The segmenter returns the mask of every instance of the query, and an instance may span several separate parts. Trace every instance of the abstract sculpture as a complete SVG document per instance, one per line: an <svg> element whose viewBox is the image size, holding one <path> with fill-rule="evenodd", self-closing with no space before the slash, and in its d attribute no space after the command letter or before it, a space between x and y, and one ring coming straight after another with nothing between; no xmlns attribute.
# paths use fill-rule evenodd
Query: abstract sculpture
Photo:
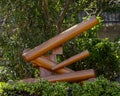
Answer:
<svg viewBox="0 0 120 96"><path fill-rule="evenodd" d="M76 72L66 67L67 66L73 63L83 59L89 56L90 54L88 50L83 51L83 52L76 55L58 64L57 65L56 55L58 54L62 54L62 48L61 46L66 42L83 32L91 28L97 24L98 24L98 20L94 16L89 19L90 20L83 21L83 22L76 25L70 28L65 31L64 31L58 35L54 37L40 45L32 49L28 50L22 54L23 58L27 61L31 62L38 66L48 70L56 73L55 75L49 76L43 76L41 77L51 82L61 81L72 82L78 82L92 78L96 77L95 76L95 73L93 69L78 71L76 71ZM52 51L52 54L46 56L46 54L48 51Z"/></svg>

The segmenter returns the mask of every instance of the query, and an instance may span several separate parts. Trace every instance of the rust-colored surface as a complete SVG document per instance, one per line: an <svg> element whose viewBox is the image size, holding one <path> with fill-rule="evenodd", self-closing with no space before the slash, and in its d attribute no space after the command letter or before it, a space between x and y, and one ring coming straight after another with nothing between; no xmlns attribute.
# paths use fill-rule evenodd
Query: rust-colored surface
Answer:
<svg viewBox="0 0 120 96"><path fill-rule="evenodd" d="M40 45L34 48L29 50L29 49L24 50L23 55L22 53L23 58L27 61L31 61L34 64L40 67L41 73L40 72L41 77L49 81L50 82L59 82L63 81L68 82L80 82L84 80L87 80L91 78L95 78L95 73L93 69L78 71L76 72L70 69L65 67L73 63L83 59L89 56L90 54L88 50L86 50L65 60L57 65L57 60L56 55L58 54L62 54L63 52L63 50L61 46L66 42L74 37L78 35L84 31L88 30L89 29L95 25L98 24L98 19L97 21L96 17L95 17L90 18L90 19L76 25L72 27L65 31L64 31L60 34L47 41ZM28 81L37 82L38 79L31 78L29 79L25 79L22 81L30 82ZM48 51L52 51L52 54L50 55L45 56L45 55ZM51 75L51 72L59 73L56 75Z"/></svg>
<svg viewBox="0 0 120 96"><path fill-rule="evenodd" d="M63 50L62 46L55 48L52 50L52 54L57 54L55 55L62 54L63 54Z"/></svg>
<svg viewBox="0 0 120 96"><path fill-rule="evenodd" d="M43 56L40 57L32 61L31 62L38 65L39 66L51 71L53 71L52 69L52 67L56 65L57 64L48 59ZM74 71L68 68L62 68L54 71L55 72L60 74L67 73L74 72Z"/></svg>
<svg viewBox="0 0 120 96"><path fill-rule="evenodd" d="M27 79L23 79L18 82L29 82L27 83L35 82L39 82L40 80L40 78L25 78ZM83 81L94 82L95 80L95 78L89 78L91 79L88 79L81 81L82 80L78 81L75 82L82 84L85 82ZM48 79L45 77L44 77L44 78Z"/></svg>
<svg viewBox="0 0 120 96"><path fill-rule="evenodd" d="M78 61L83 59L89 56L90 54L88 50L86 50L82 52L64 61L56 65L52 68L52 70L56 70L62 68L71 64Z"/></svg>
<svg viewBox="0 0 120 96"><path fill-rule="evenodd" d="M44 77L52 75L52 72L42 67L39 67L40 71L40 77ZM54 54L50 55L45 56L45 58L57 63L56 55ZM35 63L35 65L36 65L36 64Z"/></svg>
<svg viewBox="0 0 120 96"><path fill-rule="evenodd" d="M65 74L61 74L52 76L45 77L44 79L48 80L50 82L59 82L63 81L68 82L76 82L80 81L78 82L89 79L90 78L95 78L95 73L93 69L88 69L90 70L84 70L70 73Z"/></svg>
<svg viewBox="0 0 120 96"><path fill-rule="evenodd" d="M52 74L52 72L42 67L39 67L40 73L40 77L42 77L51 76Z"/></svg>
<svg viewBox="0 0 120 96"><path fill-rule="evenodd" d="M41 80L38 78L25 78L27 79L23 79L18 82L25 82L29 83L34 82L39 82Z"/></svg>
<svg viewBox="0 0 120 96"><path fill-rule="evenodd" d="M51 50L60 46L64 43L76 36L81 33L89 29L97 24L98 24L98 19L97 21L96 17L91 17L90 19L76 25L70 28L65 31L64 31L60 34L47 41L40 45L34 48L29 51L28 51L21 55L23 56L25 60L30 61L37 58L38 57L44 54L50 50Z"/></svg>

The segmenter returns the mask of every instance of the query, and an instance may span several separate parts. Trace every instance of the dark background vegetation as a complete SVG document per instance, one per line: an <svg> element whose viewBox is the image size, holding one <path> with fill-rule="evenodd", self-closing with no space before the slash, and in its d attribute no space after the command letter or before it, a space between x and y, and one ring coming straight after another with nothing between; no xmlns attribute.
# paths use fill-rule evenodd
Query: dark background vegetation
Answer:
<svg viewBox="0 0 120 96"><path fill-rule="evenodd" d="M79 14L82 10L83 11L87 13L87 18L92 15L100 16L104 11L118 10L119 11L120 7L118 1L119 0L1 0L0 3L0 72L0 81L8 81L9 79L16 80L22 79L24 78L35 77L39 75L39 73L38 69L33 68L31 63L25 62L21 56L22 53L25 48L33 48L38 45L58 34L77 23L79 23ZM107 39L99 39L98 36L98 32L102 25L102 18L98 17L100 21L100 24L89 30L83 34L80 35L68 42L64 44L63 49L64 47L64 53L63 55L58 57L59 62L60 62L86 49L90 51L91 55L90 57L85 59L70 66L69 67L74 70L82 70L92 68L96 71L97 76L102 75L111 80L113 80L120 75L120 39L116 39L118 40L112 42Z"/></svg>

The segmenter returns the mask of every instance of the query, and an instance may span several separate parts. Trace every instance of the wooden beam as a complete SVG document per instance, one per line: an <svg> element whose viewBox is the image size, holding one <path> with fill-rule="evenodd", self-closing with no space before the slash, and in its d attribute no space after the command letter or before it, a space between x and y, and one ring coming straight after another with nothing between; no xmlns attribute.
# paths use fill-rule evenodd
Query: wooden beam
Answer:
<svg viewBox="0 0 120 96"><path fill-rule="evenodd" d="M78 61L83 59L89 56L90 54L88 50L87 50L83 51L83 52L76 55L58 64L53 67L52 70L56 70L62 68L71 64Z"/></svg>
<svg viewBox="0 0 120 96"><path fill-rule="evenodd" d="M48 59L43 56L40 57L36 59L31 61L32 63L36 64L40 67L42 67L46 69L57 73L60 74L67 73L74 72L74 71L68 68L63 68L53 71L52 68L52 67L56 65L57 64Z"/></svg>
<svg viewBox="0 0 120 96"><path fill-rule="evenodd" d="M55 75L46 77L44 77L44 79L49 81L50 82L59 82L63 81L68 82L78 82L89 79L90 78L95 78L95 73L93 69L88 69L90 70L84 70L70 73L64 74Z"/></svg>
<svg viewBox="0 0 120 96"><path fill-rule="evenodd" d="M50 50L51 50L60 46L69 40L73 38L79 34L83 33L82 32L87 30L91 28L97 24L98 24L99 21L98 20L96 17L91 17L90 19L78 24L77 24L70 28L65 31L64 31L58 35L54 37L40 45L34 48L29 51L22 54L22 56L23 56L25 60L30 61L37 58L38 57L44 54Z"/></svg>

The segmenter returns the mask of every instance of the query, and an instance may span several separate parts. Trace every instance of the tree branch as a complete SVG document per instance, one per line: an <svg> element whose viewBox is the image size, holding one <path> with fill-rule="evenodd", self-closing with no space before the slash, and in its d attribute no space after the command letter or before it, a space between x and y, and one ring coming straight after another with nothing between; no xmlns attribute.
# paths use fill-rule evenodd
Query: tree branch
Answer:
<svg viewBox="0 0 120 96"><path fill-rule="evenodd" d="M45 15L47 19L49 19L49 15L48 8L48 0L43 0L42 4L43 2L42 7L43 5L44 15Z"/></svg>
<svg viewBox="0 0 120 96"><path fill-rule="evenodd" d="M44 26L45 32L44 30L45 34L46 39L49 37L50 33L50 25L51 27L50 22L50 18L48 8L48 0L43 0L42 3L42 4L44 15L45 22Z"/></svg>
<svg viewBox="0 0 120 96"><path fill-rule="evenodd" d="M57 33L60 33L62 31L61 28L64 18L68 9L70 2L70 0L66 0L63 11L61 12L57 25Z"/></svg>

